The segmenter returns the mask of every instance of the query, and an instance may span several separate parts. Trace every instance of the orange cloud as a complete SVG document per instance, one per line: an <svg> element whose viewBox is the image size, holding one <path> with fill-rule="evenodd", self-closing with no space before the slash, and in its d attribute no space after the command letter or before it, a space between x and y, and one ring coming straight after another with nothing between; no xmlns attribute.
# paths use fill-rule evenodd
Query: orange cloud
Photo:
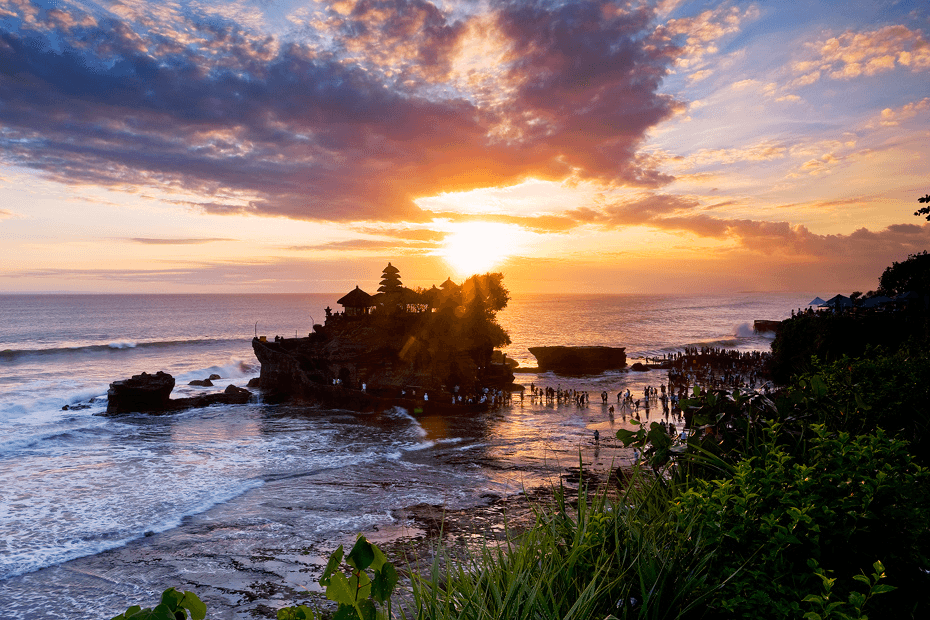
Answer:
<svg viewBox="0 0 930 620"><path fill-rule="evenodd" d="M885 127L896 126L905 121L912 119L920 113L930 110L930 97L914 102L909 103L896 109L888 108L883 109L878 120L878 124Z"/></svg>

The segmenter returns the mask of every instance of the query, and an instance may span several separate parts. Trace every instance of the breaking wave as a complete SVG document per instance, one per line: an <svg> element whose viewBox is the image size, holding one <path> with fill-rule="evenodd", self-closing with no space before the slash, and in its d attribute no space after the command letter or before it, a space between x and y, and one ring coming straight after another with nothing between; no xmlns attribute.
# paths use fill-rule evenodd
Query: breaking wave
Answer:
<svg viewBox="0 0 930 620"><path fill-rule="evenodd" d="M98 344L68 347L58 347L31 349L8 349L0 351L0 360L14 360L29 357L92 353L105 353L136 349L153 349L173 347L188 345L201 346L226 343L237 343L243 341L239 339L224 339L204 338L199 339L143 342L125 341L116 341L105 344Z"/></svg>

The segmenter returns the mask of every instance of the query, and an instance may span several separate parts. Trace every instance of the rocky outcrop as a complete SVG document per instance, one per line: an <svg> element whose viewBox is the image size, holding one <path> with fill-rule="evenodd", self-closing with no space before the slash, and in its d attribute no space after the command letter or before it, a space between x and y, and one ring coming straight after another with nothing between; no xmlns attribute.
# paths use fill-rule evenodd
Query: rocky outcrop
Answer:
<svg viewBox="0 0 930 620"><path fill-rule="evenodd" d="M777 333L781 325L781 321L767 320L755 320L753 326L754 331L758 333Z"/></svg>
<svg viewBox="0 0 930 620"><path fill-rule="evenodd" d="M134 376L129 379L112 382L108 391L107 414L118 414L136 412L164 413L217 404L243 404L249 402L253 392L230 384L223 393L204 394L189 398L171 399L170 394L175 384L175 379L169 374L160 371L153 375L146 373Z"/></svg>
<svg viewBox="0 0 930 620"><path fill-rule="evenodd" d="M620 369L626 367L626 359L625 348L621 347L591 346L546 346L544 347L530 347L528 351L536 357L540 371L552 371L560 374L576 376L590 374L598 374L607 370Z"/></svg>
<svg viewBox="0 0 930 620"><path fill-rule="evenodd" d="M507 387L513 382L513 369L499 353L495 355L490 347L464 348L465 338L456 340L447 333L456 326L445 328L441 322L442 318L425 313L410 313L393 316L364 316L315 327L315 332L307 338L277 339L272 343L257 337L252 342L255 354L261 364L260 384L265 401L287 400L310 402L353 410L370 410L394 403L398 406L417 409L434 409L439 405L451 405L456 385L463 400L472 394L479 400L484 387Z"/></svg>
<svg viewBox="0 0 930 620"><path fill-rule="evenodd" d="M118 413L160 411L164 410L168 405L170 394L175 385L175 379L169 374L159 371L153 375L144 372L129 379L114 382L109 385L107 413Z"/></svg>

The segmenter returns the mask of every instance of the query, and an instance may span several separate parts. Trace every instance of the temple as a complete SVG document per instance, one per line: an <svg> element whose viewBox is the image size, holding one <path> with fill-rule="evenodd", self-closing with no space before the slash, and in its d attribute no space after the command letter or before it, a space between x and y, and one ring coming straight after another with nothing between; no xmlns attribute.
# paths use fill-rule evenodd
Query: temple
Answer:
<svg viewBox="0 0 930 620"><path fill-rule="evenodd" d="M496 321L495 315L510 300L500 274L475 275L458 285L449 278L441 286L415 290L403 286L399 270L390 263L383 270L378 293L371 295L357 286L337 301L342 311L326 308L326 318L305 338L277 338L272 342L256 337L252 347L262 365L260 385L267 399L311 401L358 410L413 403L420 407L487 405L513 382L512 364L495 348L509 343L509 337Z"/></svg>

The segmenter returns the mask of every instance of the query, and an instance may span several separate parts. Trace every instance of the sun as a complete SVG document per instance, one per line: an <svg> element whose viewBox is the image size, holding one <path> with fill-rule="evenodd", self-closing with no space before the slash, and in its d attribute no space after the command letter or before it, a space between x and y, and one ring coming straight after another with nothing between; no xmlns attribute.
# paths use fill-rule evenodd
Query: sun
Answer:
<svg viewBox="0 0 930 620"><path fill-rule="evenodd" d="M462 277L489 272L518 250L519 226L487 222L467 222L455 224L450 234L445 237L442 248L438 254Z"/></svg>

